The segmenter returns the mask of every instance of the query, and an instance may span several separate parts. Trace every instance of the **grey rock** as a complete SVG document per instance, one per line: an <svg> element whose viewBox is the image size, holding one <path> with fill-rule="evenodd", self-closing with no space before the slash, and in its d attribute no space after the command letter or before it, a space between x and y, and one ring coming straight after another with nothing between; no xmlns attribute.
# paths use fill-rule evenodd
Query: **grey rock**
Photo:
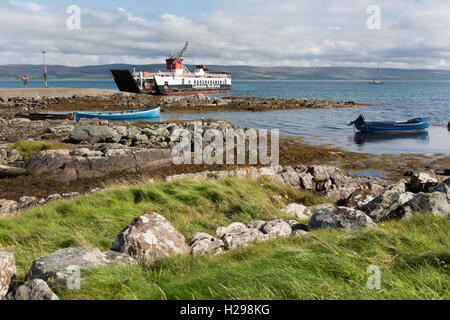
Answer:
<svg viewBox="0 0 450 320"><path fill-rule="evenodd" d="M106 142L109 139L111 139L117 135L112 128L107 126L101 126L87 125L85 126L79 126L74 128L71 132L69 136L70 139L76 142L86 141L90 143Z"/></svg>
<svg viewBox="0 0 450 320"><path fill-rule="evenodd" d="M422 192L429 192L432 188L437 186L438 184L438 180L429 173L425 172L417 172L419 173L415 173L411 176L410 183L408 186L410 191L415 193Z"/></svg>
<svg viewBox="0 0 450 320"><path fill-rule="evenodd" d="M361 209L365 206L370 202L374 200L376 196L370 193L366 192L363 191L365 190L357 190L356 192L352 193L350 197L348 198L346 203L359 209Z"/></svg>
<svg viewBox="0 0 450 320"><path fill-rule="evenodd" d="M196 256L210 254L219 254L223 252L224 244L223 240L219 240L212 236L206 233L200 233L196 233L190 241L191 250L190 251L192 255Z"/></svg>
<svg viewBox="0 0 450 320"><path fill-rule="evenodd" d="M440 192L446 195L448 201L450 202L450 178L446 180L441 184L431 189L430 192Z"/></svg>
<svg viewBox="0 0 450 320"><path fill-rule="evenodd" d="M107 264L118 264L122 265L127 264L134 264L135 260L127 254L120 252L109 250L102 252L102 254Z"/></svg>
<svg viewBox="0 0 450 320"><path fill-rule="evenodd" d="M12 200L0 199L0 217L10 216L11 215L15 214L18 210L18 205L16 201Z"/></svg>
<svg viewBox="0 0 450 320"><path fill-rule="evenodd" d="M131 262L128 257L118 256L115 254L109 252L103 253L97 248L73 247L75 248L69 248L61 249L48 255L39 257L34 260L28 274L28 280L41 279L52 285L65 285L73 276L73 268L79 268L80 270L97 267L112 263L120 263Z"/></svg>
<svg viewBox="0 0 450 320"><path fill-rule="evenodd" d="M179 231L175 229L169 221L162 216L155 212L150 212L134 219L117 237L111 249L111 250L129 254L129 255L143 259L146 263L151 263L163 257L178 254L188 254L190 250L189 246L185 242L185 238Z"/></svg>
<svg viewBox="0 0 450 320"><path fill-rule="evenodd" d="M12 177L17 176L24 175L27 173L26 169L9 166L0 164L0 177Z"/></svg>
<svg viewBox="0 0 450 320"><path fill-rule="evenodd" d="M396 210L409 200L410 194L405 194L406 190L405 182L399 182L390 186L380 195L362 207L362 211L366 213L375 221L380 221L386 218L392 212Z"/></svg>
<svg viewBox="0 0 450 320"><path fill-rule="evenodd" d="M24 284L20 286L10 295L9 294L8 300L60 300L57 296L50 288L46 282L41 279L37 279L28 281Z"/></svg>
<svg viewBox="0 0 450 320"><path fill-rule="evenodd" d="M306 174L302 175L300 179L301 183L301 187L305 189L306 190L314 190L315 188L313 177L310 173L304 173Z"/></svg>
<svg viewBox="0 0 450 320"><path fill-rule="evenodd" d="M246 230L247 228L243 223L237 222L235 222L226 227L220 227L216 229L216 235L220 238L222 239L223 238L227 235L229 234L236 233Z"/></svg>
<svg viewBox="0 0 450 320"><path fill-rule="evenodd" d="M60 200L62 199L61 195L57 194L51 194L53 195L49 195L46 199L46 202Z"/></svg>
<svg viewBox="0 0 450 320"><path fill-rule="evenodd" d="M291 235L292 231L292 229L290 225L285 221L281 220L272 220L274 221L269 221L265 223L261 229L262 232L271 236L278 237L285 237Z"/></svg>
<svg viewBox="0 0 450 320"><path fill-rule="evenodd" d="M223 239L225 245L229 250L233 250L238 248L247 247L248 245L257 241L262 241L270 239L267 235L265 235L260 231L256 229L246 229L237 232L225 235Z"/></svg>
<svg viewBox="0 0 450 320"><path fill-rule="evenodd" d="M369 216L368 216L363 212L352 208L337 206L339 207L326 207L322 209L318 209L312 216L308 224L308 228L309 230L321 228L332 228L341 229L346 231L350 231L358 229L362 227L371 227L376 225Z"/></svg>
<svg viewBox="0 0 450 320"><path fill-rule="evenodd" d="M399 210L399 215L406 217L408 217L415 213L422 212L432 212L434 215L442 217L448 217L450 214L450 203L448 199L444 193L440 192L426 193L421 192L417 194Z"/></svg>
<svg viewBox="0 0 450 320"><path fill-rule="evenodd" d="M281 174L286 184L293 186L299 186L300 184L299 176L298 175L295 171L291 169L291 170L284 172Z"/></svg>
<svg viewBox="0 0 450 320"><path fill-rule="evenodd" d="M34 206L38 204L38 200L36 197L30 196L24 196L20 198L17 203L18 203L18 209L21 210L29 208Z"/></svg>
<svg viewBox="0 0 450 320"><path fill-rule="evenodd" d="M338 168L330 166L320 165L322 166L313 166L309 168L308 167L308 172L312 174L314 177L316 181L325 180L329 179L341 172Z"/></svg>
<svg viewBox="0 0 450 320"><path fill-rule="evenodd" d="M305 206L300 204L292 203L290 204L289 204L281 210L281 211L286 213L301 220L307 220L310 218L312 214L310 210Z"/></svg>
<svg viewBox="0 0 450 320"><path fill-rule="evenodd" d="M22 158L18 150L14 149L0 149L0 165L2 162L8 165L12 164L17 161L22 160Z"/></svg>
<svg viewBox="0 0 450 320"><path fill-rule="evenodd" d="M264 225L266 222L267 221L259 220L251 220L247 226L250 229L254 229L261 230Z"/></svg>
<svg viewBox="0 0 450 320"><path fill-rule="evenodd" d="M0 301L4 298L12 286L14 280L16 276L16 268L14 254L12 253L0 251Z"/></svg>

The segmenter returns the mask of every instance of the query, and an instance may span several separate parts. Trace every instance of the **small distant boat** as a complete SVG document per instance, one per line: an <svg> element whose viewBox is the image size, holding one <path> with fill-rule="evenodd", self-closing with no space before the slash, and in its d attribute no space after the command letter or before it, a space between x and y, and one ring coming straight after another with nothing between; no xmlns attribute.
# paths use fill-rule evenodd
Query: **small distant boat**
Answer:
<svg viewBox="0 0 450 320"><path fill-rule="evenodd" d="M384 84L383 80L382 79L382 72L379 66L379 61L377 64L378 79L374 80L368 81L369 84L373 84L378 85Z"/></svg>
<svg viewBox="0 0 450 320"><path fill-rule="evenodd" d="M159 117L160 113L160 108L158 107L156 108L143 109L129 110L120 111L100 112L75 112L74 115L75 120L78 120L82 118L93 118L109 120L130 120L150 118Z"/></svg>
<svg viewBox="0 0 450 320"><path fill-rule="evenodd" d="M427 131L431 121L431 119L427 117L416 118L404 121L388 121L370 122L366 121L364 114L361 114L357 119L349 123L348 125L355 125L356 129L362 132L390 133L410 133L425 132Z"/></svg>
<svg viewBox="0 0 450 320"><path fill-rule="evenodd" d="M74 116L73 115L72 113L29 113L25 114L17 114L16 117L26 118L32 120L57 120L70 119Z"/></svg>

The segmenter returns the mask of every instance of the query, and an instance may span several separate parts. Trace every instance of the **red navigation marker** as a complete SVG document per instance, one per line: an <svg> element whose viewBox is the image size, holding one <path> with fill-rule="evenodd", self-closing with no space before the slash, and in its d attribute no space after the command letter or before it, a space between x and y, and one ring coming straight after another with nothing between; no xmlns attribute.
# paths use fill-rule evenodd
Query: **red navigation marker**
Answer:
<svg viewBox="0 0 450 320"><path fill-rule="evenodd" d="M27 75L22 75L22 79L24 83L24 84L26 88L28 83L29 77L28 75Z"/></svg>

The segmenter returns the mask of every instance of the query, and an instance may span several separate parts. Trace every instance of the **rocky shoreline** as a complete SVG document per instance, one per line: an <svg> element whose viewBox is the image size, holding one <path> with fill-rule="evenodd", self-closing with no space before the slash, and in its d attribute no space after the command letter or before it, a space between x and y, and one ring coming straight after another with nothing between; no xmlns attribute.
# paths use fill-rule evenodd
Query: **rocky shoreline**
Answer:
<svg viewBox="0 0 450 320"><path fill-rule="evenodd" d="M100 120L81 120L77 122L69 120L49 120L33 121L23 118L0 118L0 199L17 200L24 196L31 196L42 199L52 195L73 192L83 193L119 181L138 181L149 177L162 179L174 174L235 169L239 165L193 165L172 165L170 151L176 142L171 137L171 133L178 128L192 132L197 127L204 131L208 129L219 130L225 138L226 129L245 129L220 120L176 121L156 123L148 122L143 123L111 122ZM411 175L414 170L441 171L447 169L448 159L445 155L434 160L421 155L382 156L378 160L374 155L347 152L343 150L320 146L313 146L303 143L300 138L280 137L280 165L287 166L329 164L354 171L372 168L392 172L391 179L399 179L405 174Z"/></svg>
<svg viewBox="0 0 450 320"><path fill-rule="evenodd" d="M144 94L134 94L118 92L109 92L105 94L101 93L94 95L50 96L0 96L0 112L6 113L11 116L15 113L28 112L68 111L80 111L93 110L102 111L134 109L153 107L161 107L161 113L188 113L230 111L268 111L317 108L347 108L374 105L373 103L360 103L352 101L332 101L316 99L292 98L285 99L276 98L239 97L233 96L217 97L200 94L187 96L152 96Z"/></svg>

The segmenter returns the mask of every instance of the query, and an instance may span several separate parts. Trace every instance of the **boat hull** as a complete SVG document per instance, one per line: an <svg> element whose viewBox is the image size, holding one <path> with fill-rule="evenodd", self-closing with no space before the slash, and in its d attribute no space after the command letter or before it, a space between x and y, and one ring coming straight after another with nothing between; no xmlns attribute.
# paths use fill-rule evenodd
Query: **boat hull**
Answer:
<svg viewBox="0 0 450 320"><path fill-rule="evenodd" d="M58 120L71 119L74 115L71 113L58 114L58 113L53 114L51 113L30 113L28 114L19 115L19 117L26 118L32 120Z"/></svg>
<svg viewBox="0 0 450 320"><path fill-rule="evenodd" d="M417 118L402 122L367 122L367 121L355 123L355 128L361 132L382 133L412 133L425 132L427 131L431 121L429 118Z"/></svg>
<svg viewBox="0 0 450 320"><path fill-rule="evenodd" d="M105 112L75 112L74 115L75 121L83 118L92 118L108 120L132 120L150 118L159 117L160 113L160 107L156 108L136 110L121 111Z"/></svg>

